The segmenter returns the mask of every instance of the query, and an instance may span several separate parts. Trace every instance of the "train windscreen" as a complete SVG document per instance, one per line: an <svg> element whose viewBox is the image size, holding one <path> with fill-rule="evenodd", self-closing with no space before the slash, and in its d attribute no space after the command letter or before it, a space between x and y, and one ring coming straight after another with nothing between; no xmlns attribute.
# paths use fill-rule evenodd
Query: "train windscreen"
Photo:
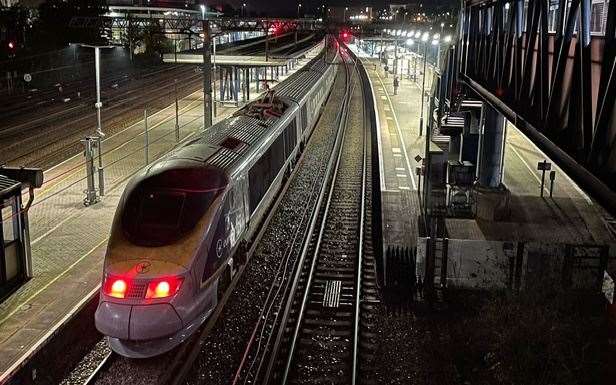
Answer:
<svg viewBox="0 0 616 385"><path fill-rule="evenodd" d="M182 170L169 170L155 176L146 179L137 184L130 193L125 203L122 216L122 227L125 235L132 243L142 246L156 247L171 244L193 230L196 225L205 214L214 200L223 189L225 183L214 173L196 169L186 169Z"/></svg>

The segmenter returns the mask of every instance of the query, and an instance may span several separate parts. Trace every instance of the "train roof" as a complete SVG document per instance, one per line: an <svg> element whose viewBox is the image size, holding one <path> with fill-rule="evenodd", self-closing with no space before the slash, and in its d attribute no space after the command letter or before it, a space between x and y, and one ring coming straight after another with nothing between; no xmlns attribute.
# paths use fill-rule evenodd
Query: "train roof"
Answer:
<svg viewBox="0 0 616 385"><path fill-rule="evenodd" d="M176 159L189 160L213 166L229 172L239 159L243 158L249 151L258 149L260 144L267 138L267 134L281 122L285 122L294 110L294 105L299 103L308 93L312 87L326 71L329 65L322 54L313 59L302 69L296 72L283 82L274 87L276 98L284 104L285 110L281 117L258 118L247 115L246 112L255 102L250 103L231 117L224 120L203 131L196 137L175 150L166 157L167 162Z"/></svg>

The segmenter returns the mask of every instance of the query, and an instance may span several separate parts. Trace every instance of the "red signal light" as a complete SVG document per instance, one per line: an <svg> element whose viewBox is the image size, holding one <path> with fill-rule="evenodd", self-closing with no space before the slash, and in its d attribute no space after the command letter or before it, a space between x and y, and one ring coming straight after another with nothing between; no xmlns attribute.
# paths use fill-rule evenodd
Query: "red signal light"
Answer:
<svg viewBox="0 0 616 385"><path fill-rule="evenodd" d="M177 293L182 282L182 278L178 277L170 277L162 279L153 281L148 284L147 290L145 298L149 299L160 298L164 298L172 296Z"/></svg>
<svg viewBox="0 0 616 385"><path fill-rule="evenodd" d="M127 282L123 279L108 277L104 284L103 291L106 295L117 298L125 298L128 286Z"/></svg>
<svg viewBox="0 0 616 385"><path fill-rule="evenodd" d="M344 37L342 38L347 38L348 37L348 33L346 32L344 32L342 36Z"/></svg>

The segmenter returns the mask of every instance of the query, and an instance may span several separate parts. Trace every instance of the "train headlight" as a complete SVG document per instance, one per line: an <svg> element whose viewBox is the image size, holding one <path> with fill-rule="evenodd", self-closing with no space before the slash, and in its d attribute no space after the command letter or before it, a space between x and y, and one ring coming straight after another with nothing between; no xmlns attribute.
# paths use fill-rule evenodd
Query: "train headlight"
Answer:
<svg viewBox="0 0 616 385"><path fill-rule="evenodd" d="M105 282L103 290L106 295L117 298L125 298L127 291L128 286L126 281L124 279L112 277L108 277Z"/></svg>
<svg viewBox="0 0 616 385"><path fill-rule="evenodd" d="M172 296L176 294L182 282L182 278L178 277L171 277L167 278L151 281L148 285L145 298L148 299L160 298L164 298Z"/></svg>

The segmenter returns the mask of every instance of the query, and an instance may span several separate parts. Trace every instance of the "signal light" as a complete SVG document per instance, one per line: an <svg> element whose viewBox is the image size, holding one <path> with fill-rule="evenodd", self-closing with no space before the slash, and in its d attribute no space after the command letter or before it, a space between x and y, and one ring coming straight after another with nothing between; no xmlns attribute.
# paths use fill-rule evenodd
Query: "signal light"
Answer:
<svg viewBox="0 0 616 385"><path fill-rule="evenodd" d="M148 285L145 297L147 299L164 298L172 296L177 293L182 282L182 278L176 277L170 277L162 279L159 280L151 281Z"/></svg>
<svg viewBox="0 0 616 385"><path fill-rule="evenodd" d="M108 277L106 280L104 286L103 291L106 295L117 298L125 298L128 286L126 281L122 279Z"/></svg>

